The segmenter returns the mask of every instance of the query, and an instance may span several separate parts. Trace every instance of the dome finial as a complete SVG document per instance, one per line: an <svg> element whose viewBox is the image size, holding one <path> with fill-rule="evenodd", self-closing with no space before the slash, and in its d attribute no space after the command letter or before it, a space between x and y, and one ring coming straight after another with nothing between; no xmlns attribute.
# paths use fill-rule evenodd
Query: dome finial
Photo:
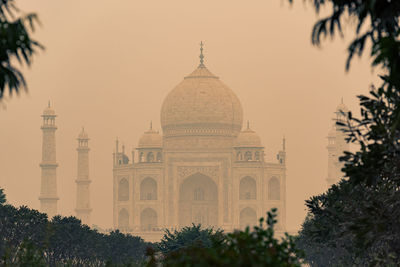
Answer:
<svg viewBox="0 0 400 267"><path fill-rule="evenodd" d="M341 97L341 104L343 104L343 97Z"/></svg>
<svg viewBox="0 0 400 267"><path fill-rule="evenodd" d="M50 99L48 102L48 106L50 109L51 104L50 106Z"/></svg>
<svg viewBox="0 0 400 267"><path fill-rule="evenodd" d="M150 122L150 130L152 130L152 119Z"/></svg>
<svg viewBox="0 0 400 267"><path fill-rule="evenodd" d="M247 129L250 129L250 124L248 119L247 122Z"/></svg>
<svg viewBox="0 0 400 267"><path fill-rule="evenodd" d="M286 139L284 134L283 136L283 139L282 146L284 152L286 148Z"/></svg>
<svg viewBox="0 0 400 267"><path fill-rule="evenodd" d="M204 68L205 67L204 62L203 48L204 44L201 40L200 45L200 54L199 59L200 57L200 62L199 66L200 68Z"/></svg>

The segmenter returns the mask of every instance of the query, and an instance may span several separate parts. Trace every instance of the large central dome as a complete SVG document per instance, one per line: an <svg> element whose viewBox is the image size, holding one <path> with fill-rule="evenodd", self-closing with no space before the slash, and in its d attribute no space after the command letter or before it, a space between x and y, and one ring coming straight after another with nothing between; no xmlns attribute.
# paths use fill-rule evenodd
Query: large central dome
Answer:
<svg viewBox="0 0 400 267"><path fill-rule="evenodd" d="M220 81L218 77L214 75L202 64L188 76L169 93L163 103L161 111L161 125L165 136L178 135L223 135L236 136L240 131L242 127L243 113L240 101L235 94L230 88Z"/></svg>

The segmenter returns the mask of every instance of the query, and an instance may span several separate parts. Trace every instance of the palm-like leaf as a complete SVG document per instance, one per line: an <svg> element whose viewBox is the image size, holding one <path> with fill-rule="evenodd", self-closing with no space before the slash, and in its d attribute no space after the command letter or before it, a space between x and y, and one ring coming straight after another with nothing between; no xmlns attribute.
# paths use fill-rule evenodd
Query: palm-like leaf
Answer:
<svg viewBox="0 0 400 267"><path fill-rule="evenodd" d="M27 90L27 84L21 71L14 65L15 59L21 64L31 65L33 56L37 51L39 49L45 49L38 41L31 39L30 35L35 29L35 25L40 23L36 14L32 13L22 15L16 18L16 14L19 14L19 10L16 8L14 0L1 0L0 3L0 101L3 97L8 88L10 96L14 92L18 93L22 89Z"/></svg>

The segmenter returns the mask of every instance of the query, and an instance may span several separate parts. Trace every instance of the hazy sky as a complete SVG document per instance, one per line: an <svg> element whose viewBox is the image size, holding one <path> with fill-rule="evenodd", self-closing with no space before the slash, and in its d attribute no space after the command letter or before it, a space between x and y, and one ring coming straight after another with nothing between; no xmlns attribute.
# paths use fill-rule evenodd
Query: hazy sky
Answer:
<svg viewBox="0 0 400 267"><path fill-rule="evenodd" d="M41 114L49 99L53 102L58 115L57 146L59 211L64 215L74 214L77 158L77 136L83 125L91 140L90 163L92 222L103 227L112 227L112 154L116 137L123 141L129 151L136 146L139 138L152 120L155 128L160 128L159 120L161 104L167 93L198 65L199 41L204 40L205 65L236 93L242 103L245 120L250 120L251 127L262 137L268 161L275 161L277 151L281 148L282 136L287 136L287 226L289 230L298 228L305 216L304 200L326 189L327 164L326 137L332 123L333 113L342 96L352 110L358 111L358 102L354 95L367 92L368 87L374 79L367 59L355 60L350 73L344 72L346 41L338 39L326 42L322 49L312 47L310 40L311 28L316 17L311 7L303 4L302 0L291 8L284 0L255 0L251 1L213 0L194 1L72 0L65 1L43 0L17 0L21 10L37 12L43 25L34 35L47 49L36 56L32 67L24 70L29 86L29 91L7 101L7 108L0 111L0 187L4 187L9 203L39 208L41 145Z"/></svg>

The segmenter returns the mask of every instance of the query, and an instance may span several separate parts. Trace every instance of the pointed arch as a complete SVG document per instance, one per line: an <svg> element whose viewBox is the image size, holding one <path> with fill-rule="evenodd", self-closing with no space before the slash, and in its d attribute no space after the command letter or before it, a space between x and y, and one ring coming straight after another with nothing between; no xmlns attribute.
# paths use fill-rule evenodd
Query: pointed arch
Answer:
<svg viewBox="0 0 400 267"><path fill-rule="evenodd" d="M129 227L129 214L126 209L124 209L124 208L120 210L118 216L118 228L122 230L123 229L125 229Z"/></svg>
<svg viewBox="0 0 400 267"><path fill-rule="evenodd" d="M247 207L243 209L242 209L240 213L240 214L239 222L241 230L247 226L252 226L256 225L257 221L257 217L256 212L253 208Z"/></svg>
<svg viewBox="0 0 400 267"><path fill-rule="evenodd" d="M256 199L257 197L257 188L255 179L249 176L246 176L240 180L239 189L239 199L241 200L245 200Z"/></svg>
<svg viewBox="0 0 400 267"><path fill-rule="evenodd" d="M183 227L191 225L193 223L200 223L205 226L218 226L218 188L214 181L209 177L200 173L196 173L181 181L179 192L179 226Z"/></svg>
<svg viewBox="0 0 400 267"><path fill-rule="evenodd" d="M157 152L157 157L156 158L157 162L162 162L162 153L161 152Z"/></svg>
<svg viewBox="0 0 400 267"><path fill-rule="evenodd" d="M273 177L269 179L268 186L268 199L271 200L280 200L280 182L278 178L274 177Z"/></svg>
<svg viewBox="0 0 400 267"><path fill-rule="evenodd" d="M151 208L147 208L142 211L140 216L141 228L142 231L150 231L154 230L155 227L157 227L157 214L155 210Z"/></svg>
<svg viewBox="0 0 400 267"><path fill-rule="evenodd" d="M148 177L144 179L143 179L140 185L140 199L143 200L157 200L157 183L153 178L149 177Z"/></svg>
<svg viewBox="0 0 400 267"><path fill-rule="evenodd" d="M121 201L128 201L129 199L129 183L127 179L125 178L123 178L119 181L118 186L118 200Z"/></svg>

